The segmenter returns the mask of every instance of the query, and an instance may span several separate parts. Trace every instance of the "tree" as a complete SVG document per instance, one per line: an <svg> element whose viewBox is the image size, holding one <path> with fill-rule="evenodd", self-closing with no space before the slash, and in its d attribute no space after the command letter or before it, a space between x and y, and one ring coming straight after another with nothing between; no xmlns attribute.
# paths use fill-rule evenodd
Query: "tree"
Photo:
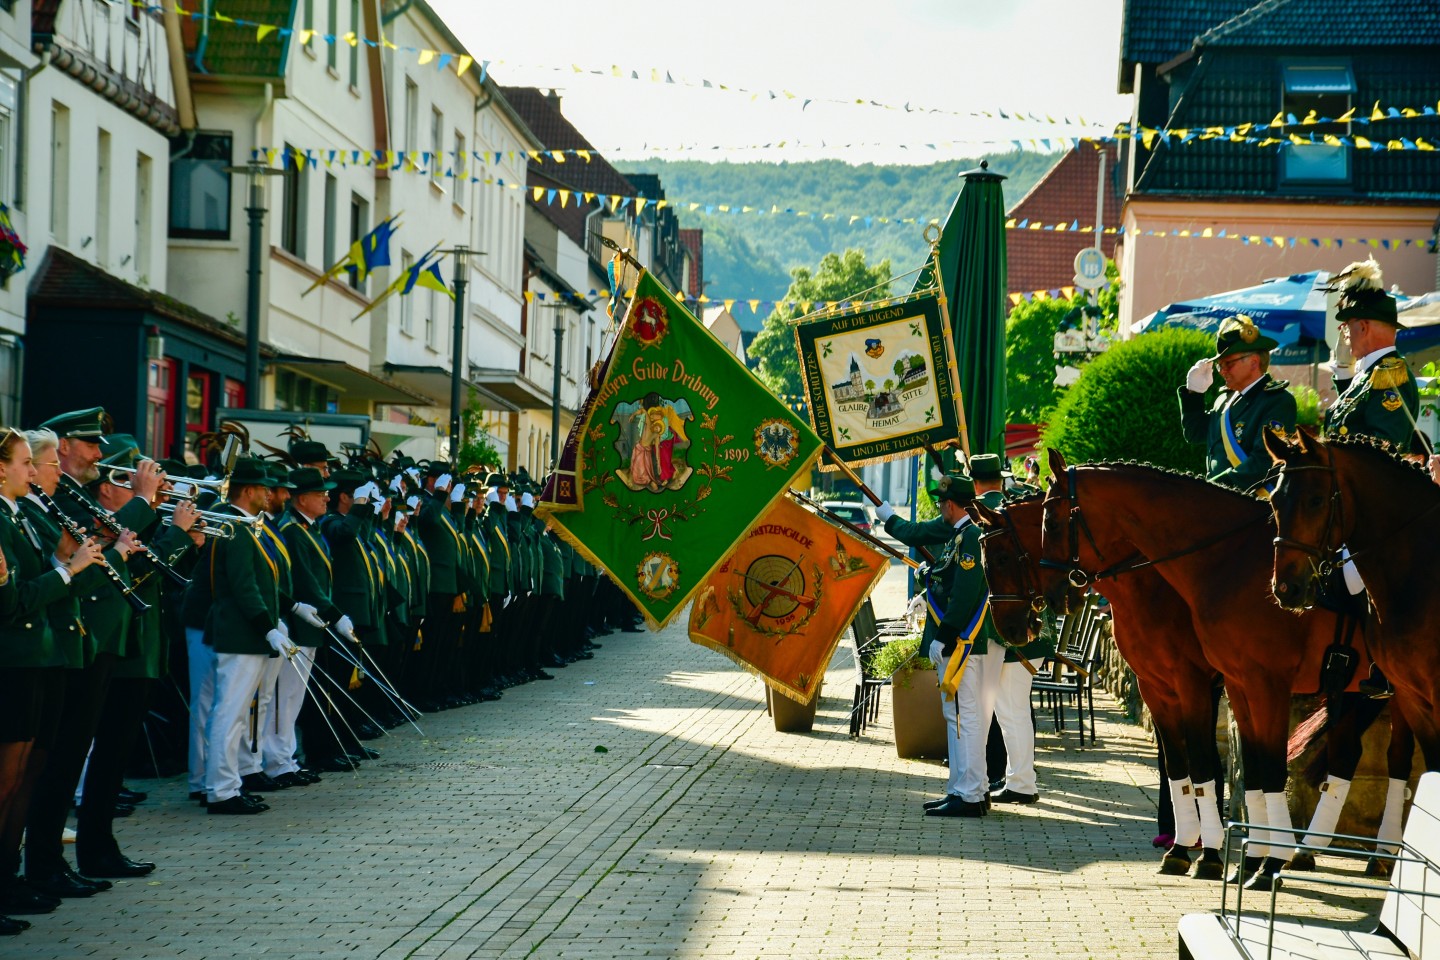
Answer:
<svg viewBox="0 0 1440 960"><path fill-rule="evenodd" d="M785 297L789 305L777 306L747 349L747 354L758 362L757 374L776 394L796 396L804 393L793 329L790 322L804 314L804 303L813 310L827 302L848 300L865 291L888 284L891 277L890 260L883 260L872 267L866 264L864 252L849 248L843 255L826 253L815 273L804 267L795 268L791 273L792 281Z"/></svg>
<svg viewBox="0 0 1440 960"><path fill-rule="evenodd" d="M478 392L472 387L469 392L467 405L461 412L461 424L462 440L455 458L461 471L479 465L497 468L502 466L500 456L485 426L485 412L480 404Z"/></svg>

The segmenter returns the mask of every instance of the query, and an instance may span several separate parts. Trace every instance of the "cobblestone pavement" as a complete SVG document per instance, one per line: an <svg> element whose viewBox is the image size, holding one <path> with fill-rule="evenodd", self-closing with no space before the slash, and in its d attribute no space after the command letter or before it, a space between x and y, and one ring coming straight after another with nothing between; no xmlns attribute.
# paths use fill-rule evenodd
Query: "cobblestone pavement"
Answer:
<svg viewBox="0 0 1440 960"><path fill-rule="evenodd" d="M861 740L849 740L847 715L853 676L847 651L837 651L813 734L776 734L764 710L762 686L722 657L686 642L682 622L661 634L611 635L595 658L556 672L558 679L506 692L504 700L425 717L425 739L406 727L375 745L384 754L355 777L330 774L322 785L272 795L272 812L248 818L208 817L185 798L184 780L136 781L152 798L117 828L127 854L162 864L156 873L85 901L72 901L0 947L4 958L423 958L798 957L812 958L1118 957L1174 956L1179 915L1219 904L1219 885L1156 875L1152 837L1156 778L1148 737L1100 703L1100 745L1084 749L1054 734L1043 716L1039 741L1041 803L973 821L924 819L919 803L936 795L943 771L938 765L895 758L887 709ZM1357 902L1329 894L1284 892L1281 899L1295 911L1354 921Z"/></svg>

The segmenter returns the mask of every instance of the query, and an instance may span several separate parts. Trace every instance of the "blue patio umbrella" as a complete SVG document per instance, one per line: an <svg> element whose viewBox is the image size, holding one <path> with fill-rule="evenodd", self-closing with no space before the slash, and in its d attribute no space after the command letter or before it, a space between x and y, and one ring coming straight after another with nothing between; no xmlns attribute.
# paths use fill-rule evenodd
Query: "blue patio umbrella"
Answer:
<svg viewBox="0 0 1440 960"><path fill-rule="evenodd" d="M1329 358L1325 344L1326 294L1323 287L1330 275L1322 270L1266 280L1255 286L1171 304L1135 324L1137 334L1177 326L1215 333L1223 320L1240 313L1249 316L1257 326L1281 345L1274 358L1278 362L1310 362Z"/></svg>

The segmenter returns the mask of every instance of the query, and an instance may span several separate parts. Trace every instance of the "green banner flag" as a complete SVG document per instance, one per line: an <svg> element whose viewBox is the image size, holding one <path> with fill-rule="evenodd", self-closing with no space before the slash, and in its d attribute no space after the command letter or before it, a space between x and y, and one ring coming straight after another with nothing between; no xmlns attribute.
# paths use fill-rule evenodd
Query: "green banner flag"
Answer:
<svg viewBox="0 0 1440 960"><path fill-rule="evenodd" d="M656 629L669 623L756 520L817 457L821 444L813 432L758 381L751 372L647 271L641 275L602 381L588 400L572 434L573 457L566 456L536 510L591 562L601 566L634 601Z"/></svg>

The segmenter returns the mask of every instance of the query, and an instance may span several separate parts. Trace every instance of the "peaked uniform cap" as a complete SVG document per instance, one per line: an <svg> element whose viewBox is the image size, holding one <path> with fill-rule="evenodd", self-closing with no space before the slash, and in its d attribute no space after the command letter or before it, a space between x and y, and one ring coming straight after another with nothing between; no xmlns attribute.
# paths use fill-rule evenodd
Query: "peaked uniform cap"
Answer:
<svg viewBox="0 0 1440 960"><path fill-rule="evenodd" d="M40 424L38 429L48 429L54 432L59 439L79 439L99 442L103 436L114 431L114 421L102 406L60 414Z"/></svg>
<svg viewBox="0 0 1440 960"><path fill-rule="evenodd" d="M1357 320L1371 320L1401 326L1398 316L1396 300L1385 291L1382 271L1378 263L1373 258L1352 263L1330 279L1326 287L1327 291L1340 293L1336 306L1336 321Z"/></svg>
<svg viewBox="0 0 1440 960"><path fill-rule="evenodd" d="M325 478L317 468L309 467L303 467L290 471L288 481L297 496L301 494L318 491L325 492L336 488L336 483Z"/></svg>
<svg viewBox="0 0 1440 960"><path fill-rule="evenodd" d="M251 457L242 457L236 461L234 468L230 476L230 485L232 489L243 486L253 486L257 485L272 488L276 485L274 480L264 461Z"/></svg>
<svg viewBox="0 0 1440 960"><path fill-rule="evenodd" d="M1003 465L1000 457L996 454L982 453L972 456L969 464L970 476L976 480L1000 480L1003 475Z"/></svg>
<svg viewBox="0 0 1440 960"><path fill-rule="evenodd" d="M311 440L299 440L290 445L290 456L295 462L303 464L327 462L332 457L323 443Z"/></svg>
<svg viewBox="0 0 1440 960"><path fill-rule="evenodd" d="M975 488L973 479L967 473L948 473L939 479L937 483L929 488L929 492L936 501L948 500L957 503L967 503L975 499Z"/></svg>
<svg viewBox="0 0 1440 960"><path fill-rule="evenodd" d="M272 461L267 464L267 468L274 482L273 486L278 488L295 489L289 478L290 471L285 465L277 461Z"/></svg>

